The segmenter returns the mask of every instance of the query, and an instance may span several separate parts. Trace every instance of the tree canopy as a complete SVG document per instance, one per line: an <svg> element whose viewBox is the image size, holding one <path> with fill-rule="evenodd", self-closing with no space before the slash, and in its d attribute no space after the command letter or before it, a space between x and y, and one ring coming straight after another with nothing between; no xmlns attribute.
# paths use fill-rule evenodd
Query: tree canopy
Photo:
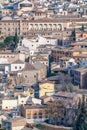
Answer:
<svg viewBox="0 0 87 130"><path fill-rule="evenodd" d="M83 98L81 106L78 111L78 113L76 121L74 128L74 130L87 130L87 110L84 98L84 95Z"/></svg>
<svg viewBox="0 0 87 130"><path fill-rule="evenodd" d="M0 43L0 49L7 48L5 49L9 49L13 51L14 51L14 48L15 50L19 41L19 38L16 32L15 35L16 36L9 36L4 39L4 43Z"/></svg>

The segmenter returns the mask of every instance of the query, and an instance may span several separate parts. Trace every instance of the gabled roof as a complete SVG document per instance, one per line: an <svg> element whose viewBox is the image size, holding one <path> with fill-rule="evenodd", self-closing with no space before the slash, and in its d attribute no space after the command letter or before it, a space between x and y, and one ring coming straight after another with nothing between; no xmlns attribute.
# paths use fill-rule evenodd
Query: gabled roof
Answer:
<svg viewBox="0 0 87 130"><path fill-rule="evenodd" d="M32 70L36 70L36 69L32 64L28 63L26 63L25 66L26 67L22 70L25 71Z"/></svg>
<svg viewBox="0 0 87 130"><path fill-rule="evenodd" d="M12 64L24 64L24 62L20 60L15 60L17 61L12 62Z"/></svg>

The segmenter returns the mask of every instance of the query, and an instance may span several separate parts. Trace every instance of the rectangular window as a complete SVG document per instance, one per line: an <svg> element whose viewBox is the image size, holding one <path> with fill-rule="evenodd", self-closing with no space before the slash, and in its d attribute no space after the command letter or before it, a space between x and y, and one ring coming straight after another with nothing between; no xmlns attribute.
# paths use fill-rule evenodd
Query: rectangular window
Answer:
<svg viewBox="0 0 87 130"><path fill-rule="evenodd" d="M18 68L21 69L21 66Z"/></svg>
<svg viewBox="0 0 87 130"><path fill-rule="evenodd" d="M17 66L15 66L15 69L17 69Z"/></svg>

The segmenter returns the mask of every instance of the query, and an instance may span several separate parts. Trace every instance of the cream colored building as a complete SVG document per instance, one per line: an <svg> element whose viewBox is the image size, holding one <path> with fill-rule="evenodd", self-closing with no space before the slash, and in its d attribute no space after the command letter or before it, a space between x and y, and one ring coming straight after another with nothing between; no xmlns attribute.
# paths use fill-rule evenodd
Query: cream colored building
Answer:
<svg viewBox="0 0 87 130"><path fill-rule="evenodd" d="M63 30L67 28L74 28L72 27L78 28L82 26L82 24L87 24L87 19L84 19L84 20L80 18L76 19L78 18L73 18L69 19L69 18L64 19L58 18L60 19L44 18L43 19L31 20L1 20L0 23L0 27L1 37L4 38L7 36L11 35L15 35L16 30L19 36L29 36L31 33L31 35L35 34L39 32L43 32L44 35L50 32L56 31Z"/></svg>
<svg viewBox="0 0 87 130"><path fill-rule="evenodd" d="M55 93L55 84L50 82L46 82L44 83L40 83L39 86L39 90L40 88L39 93L39 97L41 97L45 95L49 95L50 96Z"/></svg>
<svg viewBox="0 0 87 130"><path fill-rule="evenodd" d="M37 54L30 57L30 63L35 64L33 63L39 62L47 66L49 65L49 55L47 54Z"/></svg>
<svg viewBox="0 0 87 130"><path fill-rule="evenodd" d="M4 64L2 63L6 64L5 61L7 61L7 63L11 63L16 61L19 60L23 61L24 63L26 56L27 55L20 53L15 53L3 51L1 51L0 54L0 64Z"/></svg>

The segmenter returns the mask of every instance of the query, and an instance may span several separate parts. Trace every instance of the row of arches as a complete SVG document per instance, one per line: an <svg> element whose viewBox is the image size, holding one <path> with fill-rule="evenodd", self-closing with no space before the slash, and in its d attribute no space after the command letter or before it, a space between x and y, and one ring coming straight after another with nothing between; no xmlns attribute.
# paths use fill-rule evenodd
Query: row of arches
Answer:
<svg viewBox="0 0 87 130"><path fill-rule="evenodd" d="M59 24L30 24L30 29L33 30L45 30L43 29L50 30L62 30L62 26Z"/></svg>

